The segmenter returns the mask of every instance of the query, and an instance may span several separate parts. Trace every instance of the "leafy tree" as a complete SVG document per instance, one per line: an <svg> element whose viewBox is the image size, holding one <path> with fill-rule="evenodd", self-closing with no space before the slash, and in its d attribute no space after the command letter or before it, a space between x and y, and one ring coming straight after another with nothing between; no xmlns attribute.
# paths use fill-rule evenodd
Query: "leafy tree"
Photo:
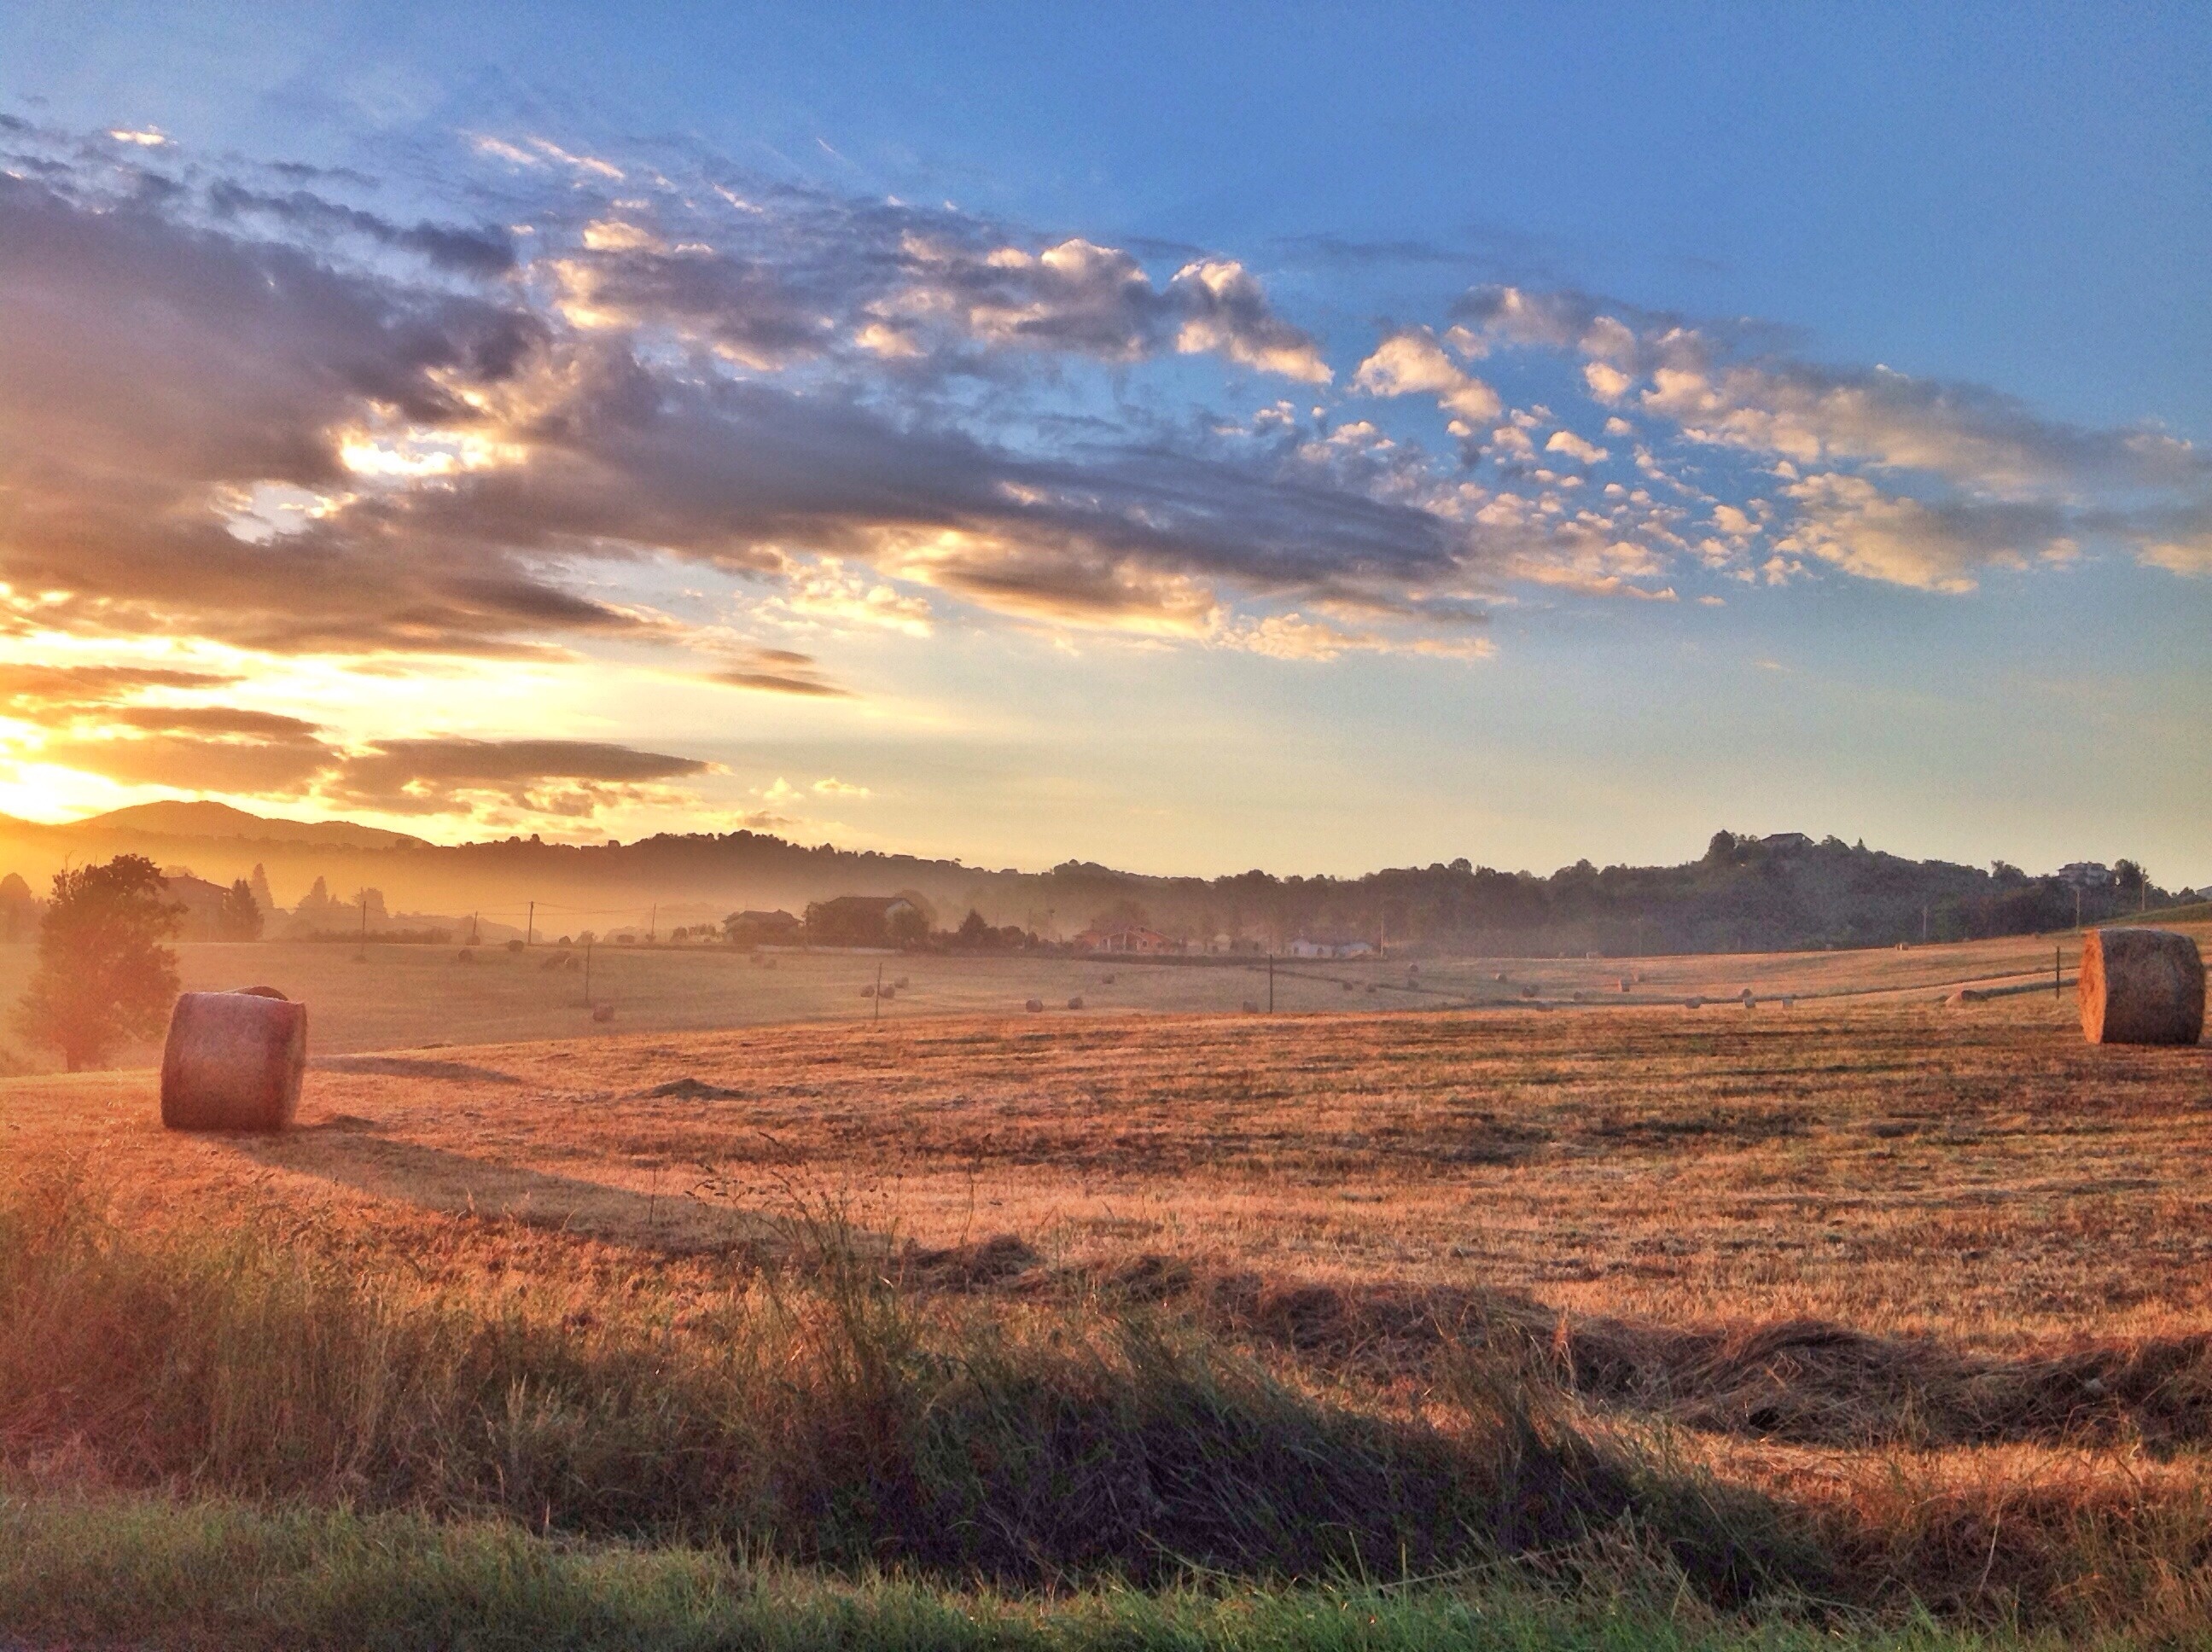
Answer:
<svg viewBox="0 0 2212 1652"><path fill-rule="evenodd" d="M931 932L931 919L924 910L910 905L897 908L889 915L886 924L887 933L893 944L902 945L914 944L927 940Z"/></svg>
<svg viewBox="0 0 2212 1652"><path fill-rule="evenodd" d="M41 921L38 968L15 1011L16 1029L32 1043L58 1051L70 1072L102 1061L120 1045L158 1033L179 990L176 955L161 943L175 932L185 908L166 899L166 884L153 860L125 854L111 861L55 874L52 900Z"/></svg>
<svg viewBox="0 0 2212 1652"><path fill-rule="evenodd" d="M235 880L223 896L216 918L216 928L222 938L236 941L250 941L261 939L265 920L264 911L246 879Z"/></svg>
<svg viewBox="0 0 2212 1652"><path fill-rule="evenodd" d="M959 944L967 947L979 947L989 944L995 938L995 932L976 909L971 908L957 931Z"/></svg>

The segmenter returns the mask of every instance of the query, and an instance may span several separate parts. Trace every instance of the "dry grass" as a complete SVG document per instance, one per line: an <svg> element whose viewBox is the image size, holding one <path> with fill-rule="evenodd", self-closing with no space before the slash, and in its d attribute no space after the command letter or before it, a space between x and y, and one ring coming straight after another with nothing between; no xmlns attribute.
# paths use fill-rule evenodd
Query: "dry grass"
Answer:
<svg viewBox="0 0 2212 1652"><path fill-rule="evenodd" d="M1134 1325L1252 1358L1263 1391L1394 1439L1462 1439L1471 1370L1490 1394L1520 1393L1626 1479L1590 1506L1620 1514L1620 1485L1644 1485L1637 1518L1683 1537L1667 1486L1732 1485L1823 1554L1799 1585L1887 1610L1915 1597L1949 1614L2165 1631L2203 1620L2211 1589L2212 1198L2197 1171L2212 1144L2212 1066L2202 1051L2087 1048L2066 1000L2027 996L1945 1011L1917 989L1902 1001L1367 1016L927 1019L392 1052L312 1072L299 1130L278 1140L165 1137L153 1124L149 1074L13 1079L0 1090L0 1115L15 1157L96 1163L123 1230L155 1244L243 1219L362 1279L393 1281L492 1322L507 1312L586 1340L644 1312L678 1349L726 1339L732 1295L807 1273L789 1215L836 1207L853 1254L939 1334L1090 1351L1043 1388L1113 1412Z"/></svg>

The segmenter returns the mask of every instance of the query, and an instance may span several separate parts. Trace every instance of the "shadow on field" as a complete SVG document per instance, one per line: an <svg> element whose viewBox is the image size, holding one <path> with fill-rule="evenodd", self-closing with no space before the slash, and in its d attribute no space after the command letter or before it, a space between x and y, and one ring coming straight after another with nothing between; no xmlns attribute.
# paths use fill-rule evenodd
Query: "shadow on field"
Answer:
<svg viewBox="0 0 2212 1652"><path fill-rule="evenodd" d="M519 1084L524 1081L515 1075L467 1063L447 1060L374 1054L321 1056L309 1063L310 1070L465 1082Z"/></svg>
<svg viewBox="0 0 2212 1652"><path fill-rule="evenodd" d="M1215 1329L1376 1381L1432 1372L1471 1351L1504 1357L1530 1377L1610 1407L1665 1418L1701 1431L1801 1444L1865 1449L1897 1443L1922 1448L2014 1443L2110 1447L2132 1442L2157 1457L2212 1443L2212 1333L2081 1345L2011 1358L1959 1349L1932 1338L1881 1337L1814 1319L1699 1328L1562 1313L1512 1291L1334 1285L1206 1271L1165 1257L1141 1256L1084 1281L1054 1280L1039 1271L1017 1284L1182 1305Z"/></svg>
<svg viewBox="0 0 2212 1652"><path fill-rule="evenodd" d="M231 1138L226 1145L258 1163L315 1176L367 1193L434 1211L501 1219L675 1255L777 1245L782 1236L778 1225L757 1213L705 1204L690 1197L686 1172L678 1167L665 1172L667 1185L644 1192L487 1161L377 1133L345 1114L325 1125L299 1128L275 1139Z"/></svg>

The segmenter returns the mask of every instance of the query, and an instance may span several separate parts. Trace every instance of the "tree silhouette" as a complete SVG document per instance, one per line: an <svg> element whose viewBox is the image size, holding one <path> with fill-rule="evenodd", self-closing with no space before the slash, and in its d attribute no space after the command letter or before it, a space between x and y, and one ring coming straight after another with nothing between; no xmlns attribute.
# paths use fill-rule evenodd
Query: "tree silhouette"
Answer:
<svg viewBox="0 0 2212 1652"><path fill-rule="evenodd" d="M31 1043L58 1051L70 1072L102 1061L120 1044L158 1033L179 990L176 956L162 942L175 932L184 908L166 899L166 884L153 860L125 854L111 861L55 874L52 900L41 920L38 967L15 1013L16 1029Z"/></svg>
<svg viewBox="0 0 2212 1652"><path fill-rule="evenodd" d="M237 941L256 941L262 938L265 917L247 880L235 880L223 896L217 916L217 927L221 938Z"/></svg>

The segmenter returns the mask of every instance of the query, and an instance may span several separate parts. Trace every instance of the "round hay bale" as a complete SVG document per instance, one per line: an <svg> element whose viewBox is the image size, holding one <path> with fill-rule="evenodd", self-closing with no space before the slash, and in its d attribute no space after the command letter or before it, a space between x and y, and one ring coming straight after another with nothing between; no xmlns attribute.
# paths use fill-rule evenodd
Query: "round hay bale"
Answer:
<svg viewBox="0 0 2212 1652"><path fill-rule="evenodd" d="M611 1003L596 1005L592 1010L592 1018L595 1023L610 1023L615 1018L616 1011L615 1005Z"/></svg>
<svg viewBox="0 0 2212 1652"><path fill-rule="evenodd" d="M306 1059L307 1010L268 987L240 991L187 993L179 996L167 1031L161 1078L161 1114L165 1128L190 1131L282 1131L296 1114Z"/></svg>
<svg viewBox="0 0 2212 1652"><path fill-rule="evenodd" d="M1024 1009L1029 1013L1041 1013L1044 1007L1042 999L1031 998L1024 1001Z"/></svg>
<svg viewBox="0 0 2212 1652"><path fill-rule="evenodd" d="M2201 1040L2206 1003L2206 975L2198 946L2191 938L2177 932L2143 927L2113 927L2091 931L2085 938L2079 977L2079 1000L2085 1037L2092 1043L2194 1045Z"/></svg>
<svg viewBox="0 0 2212 1652"><path fill-rule="evenodd" d="M1703 1008L1705 1000L1701 998L1693 996L1686 999L1684 1002L1684 1007L1692 1010L1698 1010Z"/></svg>
<svg viewBox="0 0 2212 1652"><path fill-rule="evenodd" d="M1747 987L1741 993L1741 1004L1747 1009L1755 1008L1758 1001L1753 990Z"/></svg>
<svg viewBox="0 0 2212 1652"><path fill-rule="evenodd" d="M1072 1011L1079 1011L1085 1007L1085 1001L1082 996L1077 994L1067 1000L1066 1007Z"/></svg>

